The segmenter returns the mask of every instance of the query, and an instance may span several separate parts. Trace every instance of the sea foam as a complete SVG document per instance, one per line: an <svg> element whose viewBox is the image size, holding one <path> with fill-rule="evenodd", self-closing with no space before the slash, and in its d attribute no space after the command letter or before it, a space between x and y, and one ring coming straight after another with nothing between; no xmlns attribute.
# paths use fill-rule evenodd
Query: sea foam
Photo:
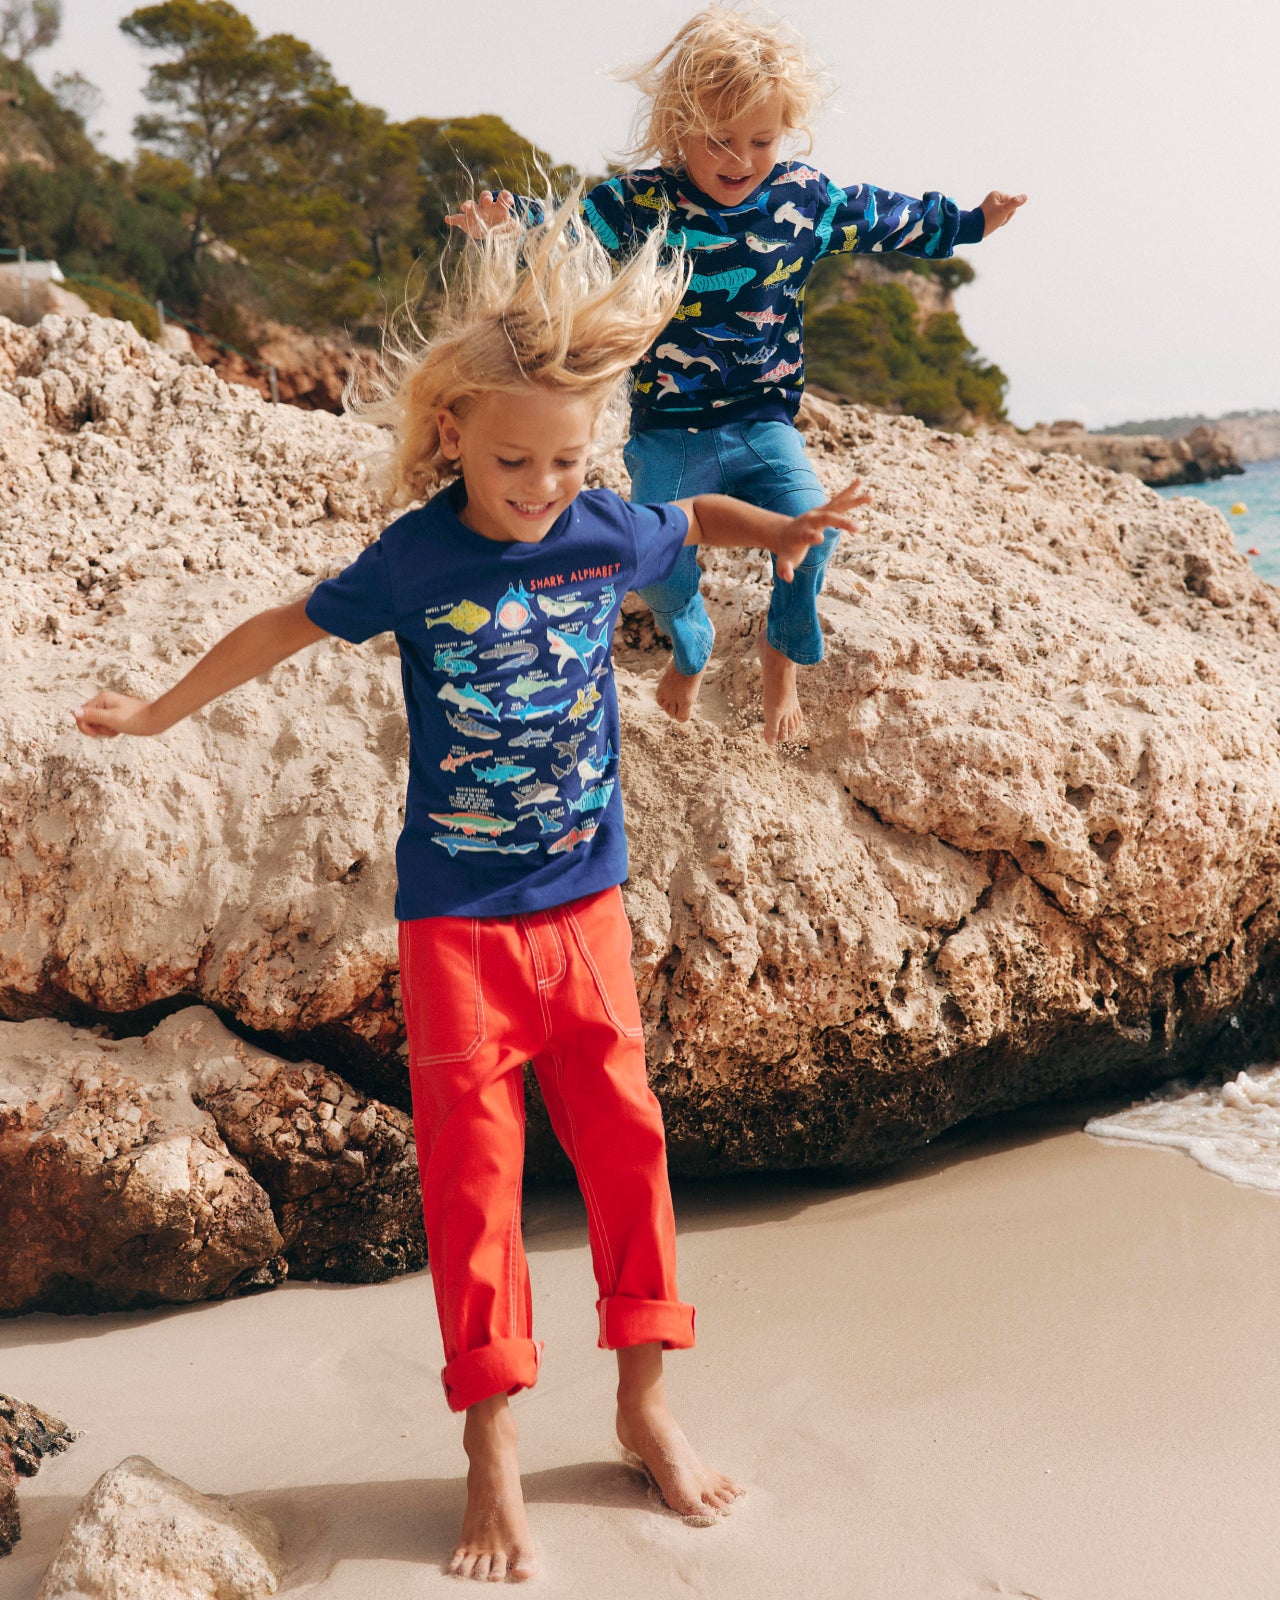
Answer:
<svg viewBox="0 0 1280 1600"><path fill-rule="evenodd" d="M1243 1071L1227 1083L1203 1083L1193 1087L1181 1079L1165 1085L1149 1099L1122 1112L1088 1120L1084 1131L1101 1138L1182 1148L1208 1170L1240 1184L1280 1193L1280 1066Z"/></svg>

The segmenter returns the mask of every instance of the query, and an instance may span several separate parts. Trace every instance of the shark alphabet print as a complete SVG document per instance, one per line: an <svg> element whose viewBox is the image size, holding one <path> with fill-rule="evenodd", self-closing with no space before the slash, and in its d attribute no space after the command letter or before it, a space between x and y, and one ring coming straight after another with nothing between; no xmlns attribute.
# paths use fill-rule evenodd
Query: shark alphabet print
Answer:
<svg viewBox="0 0 1280 1600"><path fill-rule="evenodd" d="M614 733L604 727L602 680L607 677L612 628L618 609L617 562L515 579L496 595L473 593L436 604L423 613L423 626L433 637L431 652L435 697L447 708L449 732L457 736L436 758L439 772L454 780L444 805L430 812L433 844L449 854L565 854L590 841L616 787L618 758Z"/></svg>

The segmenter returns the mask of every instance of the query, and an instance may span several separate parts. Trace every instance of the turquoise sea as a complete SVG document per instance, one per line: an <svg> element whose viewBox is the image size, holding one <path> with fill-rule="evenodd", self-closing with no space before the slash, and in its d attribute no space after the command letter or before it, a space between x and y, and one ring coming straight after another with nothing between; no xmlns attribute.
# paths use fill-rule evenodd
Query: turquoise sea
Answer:
<svg viewBox="0 0 1280 1600"><path fill-rule="evenodd" d="M1157 490L1165 498L1191 496L1212 505L1224 514L1235 535L1238 548L1244 553L1255 548L1259 554L1250 557L1258 575L1270 582L1280 584L1280 459L1249 463L1243 476L1234 476L1199 485ZM1244 514L1232 515L1230 507L1238 502L1248 508Z"/></svg>

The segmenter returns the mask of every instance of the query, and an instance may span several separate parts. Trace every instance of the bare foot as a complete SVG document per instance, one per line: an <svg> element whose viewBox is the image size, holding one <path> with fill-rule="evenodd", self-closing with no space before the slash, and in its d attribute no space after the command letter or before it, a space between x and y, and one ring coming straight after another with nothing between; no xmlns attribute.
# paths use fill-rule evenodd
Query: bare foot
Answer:
<svg viewBox="0 0 1280 1600"><path fill-rule="evenodd" d="M757 637L757 649L763 673L764 737L766 744L772 746L780 740L789 741L797 738L803 729L804 719L797 692L797 665L768 642L763 628Z"/></svg>
<svg viewBox="0 0 1280 1600"><path fill-rule="evenodd" d="M470 1407L466 1414L464 1445L469 1461L467 1504L459 1542L447 1569L451 1575L485 1581L523 1581L536 1571L532 1542L524 1507L517 1456L517 1429L504 1394Z"/></svg>
<svg viewBox="0 0 1280 1600"><path fill-rule="evenodd" d="M736 1481L704 1465L670 1412L666 1399L662 1375L660 1344L649 1344L618 1351L619 1373L617 1436L625 1452L637 1458L669 1508L694 1525L705 1526L716 1522L745 1490Z"/></svg>
<svg viewBox="0 0 1280 1600"><path fill-rule="evenodd" d="M679 672L672 661L667 667L657 687L656 696L658 704L676 721L686 722L691 719L698 697L705 669L690 677Z"/></svg>

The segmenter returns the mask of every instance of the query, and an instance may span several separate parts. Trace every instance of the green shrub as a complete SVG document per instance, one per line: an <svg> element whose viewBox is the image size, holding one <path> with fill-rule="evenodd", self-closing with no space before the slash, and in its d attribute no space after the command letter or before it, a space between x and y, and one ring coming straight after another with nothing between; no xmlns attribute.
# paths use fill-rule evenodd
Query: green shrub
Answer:
<svg viewBox="0 0 1280 1600"><path fill-rule="evenodd" d="M89 304L90 308L98 315L128 322L148 339L155 340L159 337L159 321L155 306L144 301L136 287L96 277L91 280L86 276L68 275L70 288Z"/></svg>
<svg viewBox="0 0 1280 1600"><path fill-rule="evenodd" d="M810 380L851 400L915 415L933 426L959 428L972 416L985 421L1003 418L1007 380L998 367L982 361L952 312L935 314L920 328L916 299L901 285L877 283L864 286L854 300L825 305L805 316L806 371Z"/></svg>

